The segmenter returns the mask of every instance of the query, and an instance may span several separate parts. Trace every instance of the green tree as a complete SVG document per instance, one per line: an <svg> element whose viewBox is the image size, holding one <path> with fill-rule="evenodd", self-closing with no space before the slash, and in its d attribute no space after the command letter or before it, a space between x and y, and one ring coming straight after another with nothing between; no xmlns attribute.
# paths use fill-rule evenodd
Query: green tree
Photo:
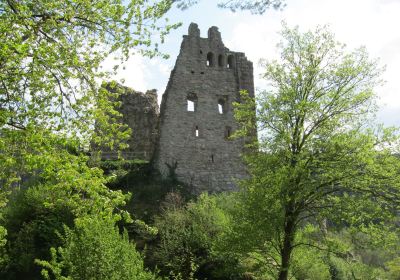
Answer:
<svg viewBox="0 0 400 280"><path fill-rule="evenodd" d="M161 24L157 23L171 7L171 1L165 0L151 2L143 1L102 0L94 1L81 0L77 1L52 1L48 0L34 1L26 0L22 1L2 0L0 4L0 76L0 126L2 138L0 144L2 149L0 174L4 184L17 179L7 167L14 166L11 157L16 157L14 149L18 139L12 137L24 137L23 133L8 135L8 130L28 131L46 130L44 134L52 132L70 137L79 137L80 145L87 145L89 140L100 141L100 137L94 137L92 128L94 120L99 124L108 123L108 132L116 138L126 136L119 124L113 124L107 120L117 114L106 92L99 89L98 79L106 79L110 73L101 70L102 62L110 55L120 59L114 69L132 54L140 52L145 55L152 56L159 54L154 33L160 34L161 42L167 33L179 25ZM112 141L111 146L118 148Z"/></svg>
<svg viewBox="0 0 400 280"><path fill-rule="evenodd" d="M65 280L69 279L102 280L133 279L144 280L157 279L154 275L144 270L143 261L140 255L136 250L134 244L130 242L126 232L121 236L112 219L107 218L103 219L97 217L91 218L77 219L75 223L75 229L65 229L65 244L57 249L51 248L52 257L51 261L37 261L43 268L42 273L45 279L52 279Z"/></svg>
<svg viewBox="0 0 400 280"><path fill-rule="evenodd" d="M23 172L30 164L28 156L34 156L44 151L36 151L37 144L43 141L43 146L55 144L61 150L75 150L93 138L93 122L108 123L108 133L123 137L126 131L120 131L118 125L112 125L107 119L117 114L105 91L99 90L95 79L106 78L108 73L101 71L101 64L109 55L114 55L123 61L131 54L137 52L151 56L158 54L157 45L153 35L156 31L162 40L169 30L178 26L167 24L159 27L158 22L171 6L171 1L163 0L150 3L146 1L137 1L127 2L119 0L80 1L29 1L1 0L0 5L0 146L0 178L2 185L1 193L2 205L4 204L6 187L21 179ZM46 135L56 133L58 137L69 143L57 143Z"/></svg>
<svg viewBox="0 0 400 280"><path fill-rule="evenodd" d="M257 120L259 131L259 140L245 157L252 177L243 182L238 223L233 230L243 238L242 249L256 248L268 254L267 260L272 268L277 269L276 277L283 280L288 278L293 252L298 246L309 246L332 252L340 249L329 237L326 231L329 226L346 227L375 234L375 240L384 240L384 227L395 232L395 217L399 210L400 160L396 155L399 151L399 139L394 130L373 125L372 119L375 108L373 88L380 83L379 77L381 70L377 65L377 61L369 59L366 50L362 47L346 54L345 46L337 42L327 28L319 28L314 32L300 33L298 28L292 29L284 26L282 33L283 39L279 46L281 53L280 61L264 62L265 70L264 76L270 83L269 89L258 94L258 103L242 93L242 103L236 105L236 116L241 128L239 135L247 135L255 129L253 109L257 108ZM303 239L309 225L320 225L319 241L312 242L311 238ZM308 236L316 235L315 231L309 231Z"/></svg>
<svg viewBox="0 0 400 280"><path fill-rule="evenodd" d="M48 0L0 0L0 255L0 260L7 259L2 247L5 243L6 232L2 212L6 206L9 193L30 186L36 186L42 197L41 203L48 208L68 207L75 217L87 215L122 214L116 208L123 205L127 197L118 191L111 191L105 186L106 181L100 169L88 165L88 155L81 151L88 148L90 141L107 144L112 150L125 147L122 140L130 134L126 127L114 121L119 115L107 91L99 89L99 81L108 78L113 72L102 71L102 64L107 57L117 57L115 69L132 54L139 53L149 56L159 55L158 42L163 41L166 34L178 25L162 21L165 14L171 7L172 0L151 1L97 0L56 1ZM94 120L100 129L94 130Z"/></svg>

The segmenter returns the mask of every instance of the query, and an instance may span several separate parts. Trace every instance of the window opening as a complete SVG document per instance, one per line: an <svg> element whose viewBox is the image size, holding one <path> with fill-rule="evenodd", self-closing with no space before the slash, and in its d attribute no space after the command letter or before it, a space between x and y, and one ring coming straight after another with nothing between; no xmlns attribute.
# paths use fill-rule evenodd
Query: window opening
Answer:
<svg viewBox="0 0 400 280"><path fill-rule="evenodd" d="M192 101L191 100L187 100L187 111L192 112L196 111L195 110L195 103Z"/></svg>
<svg viewBox="0 0 400 280"><path fill-rule="evenodd" d="M195 131L195 136L198 137L199 137L199 130L198 126L196 126Z"/></svg>
<svg viewBox="0 0 400 280"><path fill-rule="evenodd" d="M219 99L218 102L218 113L220 114L224 114L225 112L225 101L221 99Z"/></svg>
<svg viewBox="0 0 400 280"><path fill-rule="evenodd" d="M227 68L232 69L234 66L234 57L233 55L229 55L228 58Z"/></svg>
<svg viewBox="0 0 400 280"><path fill-rule="evenodd" d="M214 155L211 155L211 160L213 164L214 162Z"/></svg>
<svg viewBox="0 0 400 280"><path fill-rule="evenodd" d="M207 66L211 67L214 66L214 54L211 52L210 51L207 55Z"/></svg>
<svg viewBox="0 0 400 280"><path fill-rule="evenodd" d="M218 65L221 67L225 66L224 65L224 56L223 55L219 55L218 60Z"/></svg>
<svg viewBox="0 0 400 280"><path fill-rule="evenodd" d="M197 109L197 98L196 94L192 93L190 93L189 95L188 93L187 100L187 111L190 112L195 112Z"/></svg>

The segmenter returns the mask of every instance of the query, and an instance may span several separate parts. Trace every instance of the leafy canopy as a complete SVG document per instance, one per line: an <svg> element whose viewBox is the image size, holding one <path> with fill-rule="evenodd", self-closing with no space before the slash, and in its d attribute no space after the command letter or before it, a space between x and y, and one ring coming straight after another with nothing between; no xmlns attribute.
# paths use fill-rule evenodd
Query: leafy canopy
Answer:
<svg viewBox="0 0 400 280"><path fill-rule="evenodd" d="M74 215L98 214L113 213L117 206L125 205L126 196L119 192L110 191L105 185L106 181L100 169L88 165L88 156L81 151L86 149L90 141L104 142L114 149L122 148L124 144L120 141L130 133L124 125L111 121L119 117L114 104L105 90L99 90L99 82L113 74L102 70L102 63L108 57L116 57L118 65L132 54L139 53L149 56L159 55L158 42L163 41L166 34L179 25L162 22L164 14L171 8L172 0L151 1L143 0L95 0L54 1L50 0L0 0L0 183L0 223L3 224L1 213L7 202L7 197L10 191L29 186L36 186L42 192L44 205L49 208L64 205L72 209ZM0 224L0 247L5 243L6 230ZM101 133L95 133L94 124L95 120L101 129Z"/></svg>
<svg viewBox="0 0 400 280"><path fill-rule="evenodd" d="M285 6L285 0L227 0L218 2L218 7L222 8L229 9L234 12L241 10L247 10L254 14L264 14L268 9L272 8L276 10L281 9ZM182 9L186 9L193 5L197 4L200 0L176 0L173 2L177 2L177 6Z"/></svg>
<svg viewBox="0 0 400 280"><path fill-rule="evenodd" d="M124 61L132 52L140 52L150 56L158 54L157 44L154 40L154 34L158 33L162 41L167 32L179 25L165 23L160 25L159 21L171 6L171 1L138 1L106 0L90 1L86 0L68 1L29 1L1 0L0 5L0 102L0 163L1 197L5 202L5 193L10 185L17 186L22 178L31 178L37 173L47 176L56 176L59 181L62 176L57 173L64 169L71 170L87 160L83 154L73 159L76 152L87 146L90 140L107 142L114 148L123 147L117 140L111 141L107 134L112 134L114 139L127 137L128 131L123 125L110 121L118 115L114 105L105 91L98 90L98 79L106 78L108 73L102 71L101 64L108 55L114 55ZM94 119L103 129L102 139L93 134ZM68 165L63 161L76 161Z"/></svg>
<svg viewBox="0 0 400 280"><path fill-rule="evenodd" d="M367 232L369 228L382 229L387 225L394 230L395 213L399 211L400 161L396 155L399 151L399 139L394 129L385 129L372 123L376 107L373 89L380 83L379 76L381 72L376 60L370 60L364 47L347 53L344 45L337 42L327 28L317 28L315 32L301 33L297 28L291 29L284 25L282 33L283 40L279 45L281 56L279 61L263 61L265 72L264 76L270 83L268 90L260 92L256 101L242 93L243 104L236 104L236 117L241 127L240 135L248 135L255 127L253 109L257 108L256 118L259 130L259 142L254 143L252 151L246 157L251 177L242 184L240 216L245 218L237 226L237 232L242 233L248 248L258 247L269 254L271 267L276 270L279 279L287 279L293 250L304 245L317 247L328 251L333 250L327 236L315 243L305 243L299 236L300 231L308 225L318 224L323 231L326 220L338 227L353 227Z"/></svg>

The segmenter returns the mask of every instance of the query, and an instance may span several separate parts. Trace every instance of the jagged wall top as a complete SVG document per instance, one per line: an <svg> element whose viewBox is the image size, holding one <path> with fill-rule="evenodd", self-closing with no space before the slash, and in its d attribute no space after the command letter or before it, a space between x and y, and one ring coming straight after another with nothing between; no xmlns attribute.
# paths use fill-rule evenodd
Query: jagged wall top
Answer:
<svg viewBox="0 0 400 280"><path fill-rule="evenodd" d="M222 42L221 34L216 26L213 26L208 29L208 39L215 41L219 41ZM188 36L196 37L200 37L200 29L199 29L197 24L195 23L191 23L189 27L188 34Z"/></svg>

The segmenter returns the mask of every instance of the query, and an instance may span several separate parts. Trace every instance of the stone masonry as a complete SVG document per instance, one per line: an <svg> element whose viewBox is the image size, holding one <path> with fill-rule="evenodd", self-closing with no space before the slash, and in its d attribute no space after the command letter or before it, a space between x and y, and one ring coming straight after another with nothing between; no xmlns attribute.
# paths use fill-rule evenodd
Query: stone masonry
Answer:
<svg viewBox="0 0 400 280"><path fill-rule="evenodd" d="M159 113L159 107L157 101L157 90L150 90L145 93L139 92L118 84L112 87L110 83L104 87L110 92L120 92L121 107L117 109L122 113L122 122L128 125L132 132L130 139L126 142L130 147L122 152L122 156L126 159L140 159L149 161L152 159L157 138L157 133ZM102 159L117 159L117 153L113 151L108 151L103 148L102 151Z"/></svg>
<svg viewBox="0 0 400 280"><path fill-rule="evenodd" d="M230 51L223 43L217 27L211 27L208 31L208 38L201 38L197 24L192 23L189 28L189 34L184 36L180 51L161 102L159 129L159 136L154 159L154 165L165 177L173 170L179 180L194 187L196 192L205 191L211 191L215 192L235 189L235 181L248 176L240 155L244 148L244 139L229 139L237 127L233 114L232 102L239 101L239 90L246 90L254 97L253 65L243 53Z"/></svg>

